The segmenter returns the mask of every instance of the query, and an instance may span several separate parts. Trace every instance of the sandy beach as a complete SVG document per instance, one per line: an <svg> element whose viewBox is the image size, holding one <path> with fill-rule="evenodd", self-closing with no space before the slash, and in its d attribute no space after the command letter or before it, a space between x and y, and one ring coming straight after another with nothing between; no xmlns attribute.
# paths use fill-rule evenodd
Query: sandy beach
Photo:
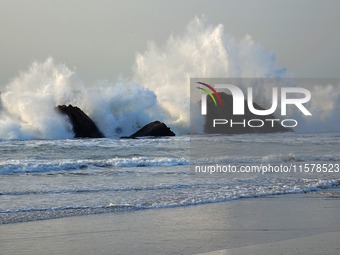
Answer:
<svg viewBox="0 0 340 255"><path fill-rule="evenodd" d="M286 254L319 254L328 255L339 254L340 249L339 245L340 243L339 239L340 235L340 232L330 232L308 236L307 237L295 238L287 240L273 242L264 244L252 245L238 248L222 250L204 253L196 254L197 255L229 255L252 254L258 255L263 254L269 254L273 255Z"/></svg>
<svg viewBox="0 0 340 255"><path fill-rule="evenodd" d="M13 224L1 225L0 230L1 255L19 254L203 254L207 255L238 254L338 254L340 247L340 222L338 218L338 214L340 207L338 190L334 189L315 193L297 194L238 200L222 203L187 207L138 211L64 218L58 219Z"/></svg>

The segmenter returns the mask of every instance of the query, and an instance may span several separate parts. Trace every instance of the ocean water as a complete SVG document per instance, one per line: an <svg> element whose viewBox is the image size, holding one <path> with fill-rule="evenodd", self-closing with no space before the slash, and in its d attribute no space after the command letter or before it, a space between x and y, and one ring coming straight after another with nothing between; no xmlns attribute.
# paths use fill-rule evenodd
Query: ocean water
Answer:
<svg viewBox="0 0 340 255"><path fill-rule="evenodd" d="M260 196L305 192L338 187L340 183L340 173L336 170L325 173L257 173L235 174L224 173L216 174L202 173L196 174L192 169L193 164L210 164L257 165L262 163L281 164L296 164L315 163L340 164L339 144L340 140L340 133L304 134L286 133L286 134L215 136L183 136L155 139L92 139L0 141L0 224L78 215L186 206L248 198L255 199ZM200 157L197 163L195 155L190 155L190 151L196 151L191 147L193 139L205 145L206 153L216 146L216 140L227 145L224 157L212 157L208 153L206 158Z"/></svg>
<svg viewBox="0 0 340 255"><path fill-rule="evenodd" d="M32 63L26 70L21 71L6 84L1 84L0 105L0 224L88 214L198 205L268 195L310 191L339 186L339 172L333 172L272 173L222 173L218 174L202 173L198 174L193 171L195 165L232 164L236 166L269 164L308 164L315 163L331 165L339 164L340 120L340 100L339 79L326 84L310 83L309 89L313 96L308 108L313 114L313 118L298 118L301 124L295 132L282 134L219 136L189 136L190 130L200 123L201 119L190 119L190 102L190 88L190 78L229 77L264 78L292 78L288 68L277 67L274 52L261 46L248 35L238 39L225 32L223 24L213 25L200 18L194 18L188 25L183 34L171 35L167 41L161 44L150 42L145 52L137 52L131 75L111 82L99 77L97 81L90 84L82 80L74 68L69 68L66 63L56 63L52 58ZM71 104L80 108L94 121L107 138L101 139L74 139L71 125L68 119L55 111L55 106ZM169 125L177 136L171 138L120 140L119 137L130 135L146 124L157 119ZM265 106L271 99L267 87L254 84L255 103ZM292 112L287 118L297 118Z"/></svg>

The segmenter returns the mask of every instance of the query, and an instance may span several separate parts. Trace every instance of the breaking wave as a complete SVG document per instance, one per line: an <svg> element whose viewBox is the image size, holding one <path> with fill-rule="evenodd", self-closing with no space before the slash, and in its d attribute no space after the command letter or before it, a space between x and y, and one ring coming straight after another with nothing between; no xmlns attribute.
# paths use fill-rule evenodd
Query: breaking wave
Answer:
<svg viewBox="0 0 340 255"><path fill-rule="evenodd" d="M78 160L74 159L52 160L39 160L35 159L21 160L8 160L0 162L0 174L26 173L30 173L58 171L66 171L79 169L94 168L130 167L151 167L187 165L190 163L188 159L182 158L175 158L157 157L153 158L147 157L140 157L124 158L114 157L116 158L101 160L92 160L88 159Z"/></svg>
<svg viewBox="0 0 340 255"><path fill-rule="evenodd" d="M288 77L287 69L275 67L275 54L271 51L264 48L247 35L238 40L225 32L222 24L216 25L211 25L203 19L195 18L188 26L185 33L181 35L172 35L162 46L151 42L145 52L137 53L133 73L133 78L119 81L115 83L107 81L99 81L94 84L85 84L78 75L64 64L56 63L51 57L42 62L34 62L26 71L21 73L8 84L0 97L0 139L61 139L73 137L72 129L67 118L57 113L55 107L61 104L71 104L79 107L92 118L102 132L108 137L118 137L130 134L149 122L157 119L165 122L178 134L185 134L189 132L189 78L224 77ZM316 116L321 116L313 121L299 120L305 124L300 131L340 131L338 106L340 102L339 90L330 85L318 92L317 87L313 88L318 102L323 102L323 108L316 104L312 106ZM325 126L326 120L329 125Z"/></svg>

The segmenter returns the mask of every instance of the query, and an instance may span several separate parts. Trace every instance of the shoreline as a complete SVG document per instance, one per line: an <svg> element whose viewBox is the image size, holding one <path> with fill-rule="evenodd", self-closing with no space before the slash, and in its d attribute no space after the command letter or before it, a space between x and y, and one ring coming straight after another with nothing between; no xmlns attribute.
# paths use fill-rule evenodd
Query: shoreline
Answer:
<svg viewBox="0 0 340 255"><path fill-rule="evenodd" d="M284 253L293 247L305 254L306 248L310 243L327 252L321 254L337 254L332 252L340 247L339 238L326 238L328 232L330 236L340 237L340 222L338 218L340 189L326 189L316 192L282 195L230 201L220 203L183 207L89 215L0 225L0 231L1 255L20 254L154 254L243 254L249 254L250 250L256 248L260 254L273 254L268 251Z"/></svg>
<svg viewBox="0 0 340 255"><path fill-rule="evenodd" d="M141 211L173 209L180 208L201 206L218 204L223 203L227 203L235 201L272 197L287 196L303 194L309 194L320 193L328 191L333 192L338 190L340 199L340 186L335 186L329 188L321 189L314 191L302 191L289 193L275 194L262 194L257 196L237 198L219 202L210 202L199 204L193 204L181 206L174 206L155 208L142 208L127 210L122 209L124 208L110 207L86 208L75 208L66 210L62 210L48 211L44 210L32 212L24 212L16 213L13 217L11 213L1 213L6 216L0 219L0 226L4 225L13 224L32 222L50 220L67 218L72 217L79 217L97 215L113 214L126 213L132 213Z"/></svg>

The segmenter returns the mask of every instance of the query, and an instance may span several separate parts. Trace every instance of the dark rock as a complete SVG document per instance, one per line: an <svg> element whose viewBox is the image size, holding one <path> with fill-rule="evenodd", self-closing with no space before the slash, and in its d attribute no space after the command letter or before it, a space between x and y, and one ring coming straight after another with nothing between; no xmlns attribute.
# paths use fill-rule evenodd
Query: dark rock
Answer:
<svg viewBox="0 0 340 255"><path fill-rule="evenodd" d="M149 136L159 137L162 136L175 136L175 133L171 131L169 127L168 127L163 123L159 121L155 121L146 125L135 133L128 137L121 137L124 138L133 138Z"/></svg>
<svg viewBox="0 0 340 255"><path fill-rule="evenodd" d="M55 108L61 113L67 115L70 120L73 127L73 131L75 135L75 138L103 138L104 136L100 130L99 130L94 122L79 108L71 105L65 106L67 105L59 105Z"/></svg>
<svg viewBox="0 0 340 255"><path fill-rule="evenodd" d="M266 121L266 119L278 119L273 114L268 115L260 116L253 114L248 108L248 104L246 100L244 101L245 107L245 115L233 115L233 97L230 95L223 92L218 92L222 100L223 104L215 106L213 101L209 96L207 99L207 114L205 120L205 125L204 129L205 133L212 134L234 134L257 133L265 133L286 132L293 131L289 128L283 127L279 121ZM246 123L245 128L243 125L237 124L230 127L230 123L223 125L216 125L216 127L213 127L213 119L225 119L229 121L232 119L234 123L242 123L245 119ZM265 124L261 127L248 127L247 122L252 119L262 120ZM259 110L263 110L264 108L254 103L253 107ZM259 125L259 121L251 125Z"/></svg>

